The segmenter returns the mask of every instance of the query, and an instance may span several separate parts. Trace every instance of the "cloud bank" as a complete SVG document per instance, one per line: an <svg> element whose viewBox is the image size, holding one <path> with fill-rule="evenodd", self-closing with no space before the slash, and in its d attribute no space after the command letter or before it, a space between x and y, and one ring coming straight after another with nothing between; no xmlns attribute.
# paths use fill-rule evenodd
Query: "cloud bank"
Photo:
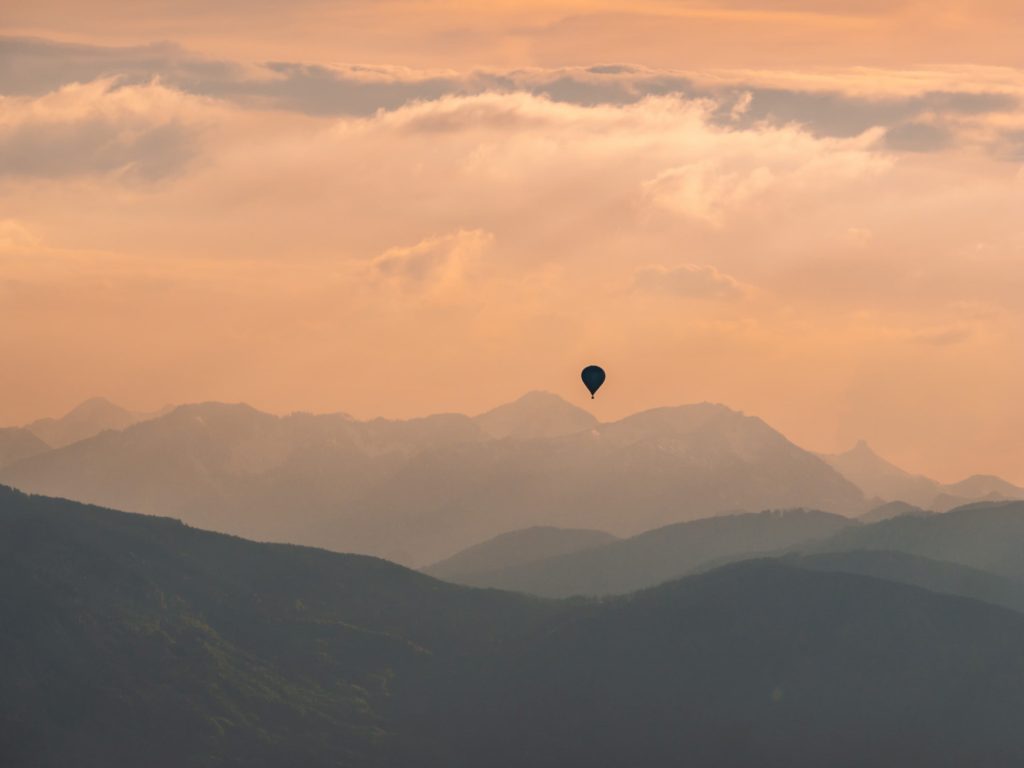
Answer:
<svg viewBox="0 0 1024 768"><path fill-rule="evenodd" d="M203 57L175 45L103 46L20 38L5 41L0 80L0 280L2 387L8 423L18 423L101 392L140 410L182 400L244 399L267 409L347 410L362 415L411 415L438 410L480 410L539 386L573 396L579 367L596 359L615 374L597 406L606 417L664 403L719 400L764 417L806 445L832 450L863 436L909 466L949 478L983 468L1013 475L1024 455L1016 403L1024 383L1024 317L1022 119L1019 76L1006 70L682 71L647 65L605 63L459 69Z"/></svg>

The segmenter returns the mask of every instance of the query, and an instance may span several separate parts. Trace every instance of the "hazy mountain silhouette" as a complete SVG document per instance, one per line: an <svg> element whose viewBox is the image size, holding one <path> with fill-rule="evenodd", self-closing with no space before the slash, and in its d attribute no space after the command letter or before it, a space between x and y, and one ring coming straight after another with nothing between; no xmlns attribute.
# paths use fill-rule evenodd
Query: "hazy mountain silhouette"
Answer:
<svg viewBox="0 0 1024 768"><path fill-rule="evenodd" d="M873 550L786 556L783 560L786 564L812 569L864 575L923 588L935 592L966 597L1024 612L1024 581L1017 581L963 565L920 557L896 551Z"/></svg>
<svg viewBox="0 0 1024 768"><path fill-rule="evenodd" d="M922 515L933 514L932 510L926 510L903 501L891 501L880 505L859 516L858 520L863 523L872 523L893 518L903 515Z"/></svg>
<svg viewBox="0 0 1024 768"><path fill-rule="evenodd" d="M49 446L27 429L19 428L0 428L0 468L22 459L37 455L50 450Z"/></svg>
<svg viewBox="0 0 1024 768"><path fill-rule="evenodd" d="M989 475L973 475L965 480L944 486L945 491L953 495L968 498L979 498L992 496L1001 497L1005 499L1019 499L1024 498L1024 489L995 476Z"/></svg>
<svg viewBox="0 0 1024 768"><path fill-rule="evenodd" d="M0 710L0 749L6 766L378 766L678 766L703 766L1019 765L1024 758L1019 712L1024 708L1024 616L987 604L877 579L761 561L735 565L621 599L554 602L449 585L377 559L281 545L266 545L193 529L166 519L127 514L0 490Z"/></svg>
<svg viewBox="0 0 1024 768"><path fill-rule="evenodd" d="M100 396L85 401L60 418L43 418L28 424L25 428L41 439L50 447L59 448L81 440L89 438L106 430L120 430L141 420L163 414L167 409L154 413L135 413L127 410Z"/></svg>
<svg viewBox="0 0 1024 768"><path fill-rule="evenodd" d="M935 500L931 506L938 511L945 511L971 502L986 501L1019 500L1024 498L1024 489L995 476L987 475L975 475L959 482L943 486L943 492Z"/></svg>
<svg viewBox="0 0 1024 768"><path fill-rule="evenodd" d="M820 454L822 458L863 491L867 497L888 501L902 501L922 509L943 512L964 504L978 501L1024 499L1024 489L995 476L975 475L957 483L943 484L924 476L908 473L875 453L863 439L847 452L832 455Z"/></svg>
<svg viewBox="0 0 1024 768"><path fill-rule="evenodd" d="M814 552L869 550L889 550L963 565L1014 580L1024 580L1024 502L991 502L968 505L946 513L923 516L902 516L870 525L851 527L812 548Z"/></svg>
<svg viewBox="0 0 1024 768"><path fill-rule="evenodd" d="M580 551L520 564L489 569L448 567L443 572L432 570L432 574L466 585L504 589L550 597L621 594L653 586L715 564L770 553L823 539L853 524L849 519L820 511L784 510L716 517L667 526L627 539ZM451 560L459 563L460 555Z"/></svg>
<svg viewBox="0 0 1024 768"><path fill-rule="evenodd" d="M494 438L509 438L526 439L551 438L574 434L592 429L598 425L598 420L590 413L569 403L552 393L534 391L511 403L500 406L476 417L476 421L487 435Z"/></svg>
<svg viewBox="0 0 1024 768"><path fill-rule="evenodd" d="M503 569L521 566L551 557L592 549L616 541L616 537L604 532L584 529L564 529L547 526L538 526L505 533L462 551L451 557L424 569L423 572L441 579L458 582L476 581L473 577Z"/></svg>
<svg viewBox="0 0 1024 768"><path fill-rule="evenodd" d="M452 414L402 421L357 421L341 414L272 416L242 405L206 404L180 407L165 416L95 437L0 469L0 479L22 489L134 511L173 515L195 525L257 538L319 545L338 550L378 554L409 564L426 565L509 529L543 525L604 530L626 536L664 524L739 509L804 506L854 513L865 509L861 492L818 458L794 445L762 421L717 405L705 404L657 409L565 436L514 439L490 437L478 419ZM499 413L502 434L514 435L508 424L513 414L523 413L525 435L560 431L575 408L548 395L533 395Z"/></svg>
<svg viewBox="0 0 1024 768"><path fill-rule="evenodd" d="M861 440L852 448L844 453L829 455L823 454L822 458L863 491L866 496L887 501L902 501L923 508L929 508L942 491L940 483L921 475L914 475L903 470L879 456L865 441Z"/></svg>

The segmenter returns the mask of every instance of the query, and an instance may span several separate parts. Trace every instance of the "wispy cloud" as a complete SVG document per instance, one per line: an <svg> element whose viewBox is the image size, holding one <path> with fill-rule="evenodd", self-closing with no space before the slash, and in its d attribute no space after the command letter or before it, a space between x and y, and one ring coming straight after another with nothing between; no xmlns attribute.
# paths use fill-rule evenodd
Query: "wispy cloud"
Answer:
<svg viewBox="0 0 1024 768"><path fill-rule="evenodd" d="M750 289L731 276L720 272L711 265L685 264L673 267L657 265L640 268L635 272L635 285L640 290L666 294L681 298L724 300L736 300L746 295Z"/></svg>
<svg viewBox="0 0 1024 768"><path fill-rule="evenodd" d="M113 79L64 86L40 97L0 97L0 176L61 177L118 173L130 178L151 181L179 172L199 151L198 140L203 109L194 98L156 84L117 87Z"/></svg>
<svg viewBox="0 0 1024 768"><path fill-rule="evenodd" d="M0 93L36 97L72 84L113 78L121 85L139 85L155 81L183 92L221 99L247 108L282 110L317 116L367 116L381 110L394 110L415 102L488 93L524 93L578 106L623 106L654 97L707 100L715 106L714 121L736 129L797 123L816 136L849 138L878 127L887 129L886 145L893 150L936 151L956 143L962 125L984 122L987 116L1021 113L1024 82L982 78L975 84L958 82L940 72L917 74L918 90L901 87L901 73L875 73L874 92L865 92L866 78L807 76L783 86L778 74L747 72L705 74L627 65L467 70L423 70L394 66L327 65L288 61L253 63L200 57L172 44L126 47L105 47L8 37L0 48Z"/></svg>

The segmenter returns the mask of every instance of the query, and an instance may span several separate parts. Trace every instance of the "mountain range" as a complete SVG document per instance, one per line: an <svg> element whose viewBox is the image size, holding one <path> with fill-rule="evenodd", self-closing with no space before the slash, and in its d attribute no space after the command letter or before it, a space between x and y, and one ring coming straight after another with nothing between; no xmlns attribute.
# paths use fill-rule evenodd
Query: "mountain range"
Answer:
<svg viewBox="0 0 1024 768"><path fill-rule="evenodd" d="M546 556L537 556L542 548L536 545L530 556L521 556L517 562L503 563L501 558L481 557L483 553L493 551L501 539L481 544L467 552L479 555L472 559L457 555L443 563L424 569L426 573L465 585L509 590L549 597L622 594L657 585L717 564L784 551L824 539L855 523L848 518L819 511L794 509L720 516L662 527L633 537Z"/></svg>
<svg viewBox="0 0 1024 768"><path fill-rule="evenodd" d="M551 393L535 392L480 415L442 414L417 419L360 421L344 414L269 415L242 404L209 403L183 406L155 414L135 414L101 399L88 401L60 419L40 420L20 430L0 430L0 481L22 489L132 511L176 517L194 525L257 539L324 546L337 551L373 554L413 566L429 565L501 533L537 526L605 531L617 537L630 537L661 526L733 512L802 507L856 516L878 507L883 498L944 510L968 500L1024 496L1024 491L997 478L976 477L948 486L904 473L861 444L847 454L819 457L797 446L759 419L710 403L648 410L607 424Z"/></svg>
<svg viewBox="0 0 1024 768"><path fill-rule="evenodd" d="M450 413L405 421L358 421L342 414L273 416L245 406L214 403L178 407L170 413L13 463L0 470L0 481L27 491L65 497L131 511L174 516L198 526L259 539L322 545L335 550L375 554L408 564L427 564L501 532L536 525L604 530L616 535L630 535L664 524L736 510L806 506L853 514L866 508L862 493L819 458L796 446L759 419L711 403L652 410L609 423L597 423L585 412L549 394L535 393L476 418Z"/></svg>
<svg viewBox="0 0 1024 768"><path fill-rule="evenodd" d="M617 599L554 601L450 585L379 559L278 544L262 544L193 528L170 519L129 514L0 489L0 741L4 766L281 766L541 766L763 766L962 765L1017 766L1024 760L1019 714L1024 706L1024 614L982 601L794 559L745 561Z"/></svg>
<svg viewBox="0 0 1024 768"><path fill-rule="evenodd" d="M984 502L964 506L943 514L923 516L902 516L870 525L852 526L809 548L815 552L853 551L896 551L982 570L1005 578L1024 582L1024 502Z"/></svg>
<svg viewBox="0 0 1024 768"><path fill-rule="evenodd" d="M457 556L423 571L458 584L515 591L547 597L594 596L625 594L723 564L756 557L782 557L800 566L881 576L942 591L986 599L1004 605L1024 605L1024 502L989 502L964 506L943 514L909 514L869 524L818 511L786 510L716 517L662 527L634 537L547 556L540 555L541 547L519 552L517 561L505 562L485 556L502 541L485 542L467 551L475 557ZM534 531L531 540L535 543L542 531Z"/></svg>

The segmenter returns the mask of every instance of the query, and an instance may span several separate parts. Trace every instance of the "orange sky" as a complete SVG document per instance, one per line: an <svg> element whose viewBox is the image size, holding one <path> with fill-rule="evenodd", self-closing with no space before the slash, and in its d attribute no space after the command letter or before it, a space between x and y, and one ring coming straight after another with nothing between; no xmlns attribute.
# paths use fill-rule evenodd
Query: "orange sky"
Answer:
<svg viewBox="0 0 1024 768"><path fill-rule="evenodd" d="M359 416L406 416L441 410L476 412L535 388L556 391L610 419L649 406L712 400L761 416L806 448L833 451L863 437L896 462L946 481L988 471L1024 480L1024 57L1022 3L834 1L471 3L376 0L269 2L12 0L0 13L0 421L18 424L100 394L142 411L171 402L239 399L269 410L344 410ZM596 401L586 400L577 371L592 360L606 365L610 380Z"/></svg>

